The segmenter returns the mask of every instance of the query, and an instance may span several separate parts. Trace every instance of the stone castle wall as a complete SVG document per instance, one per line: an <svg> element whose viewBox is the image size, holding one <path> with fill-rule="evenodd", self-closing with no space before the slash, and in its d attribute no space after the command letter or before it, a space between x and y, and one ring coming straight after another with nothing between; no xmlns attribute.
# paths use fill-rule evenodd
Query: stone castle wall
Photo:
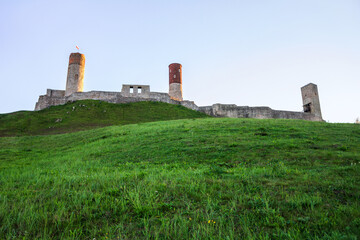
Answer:
<svg viewBox="0 0 360 240"><path fill-rule="evenodd" d="M211 116L218 117L241 118L247 118L270 119L300 119L314 121L321 121L323 120L314 114L303 112L284 111L280 110L274 110L268 107L257 107L239 106L232 104L215 104L211 106L199 107L199 111L203 112Z"/></svg>
<svg viewBox="0 0 360 240"><path fill-rule="evenodd" d="M48 89L47 94L39 97L39 100L36 104L35 110L41 110L48 107L56 105L61 105L72 101L92 99L93 100L100 100L112 103L127 103L145 101L157 101L172 104L181 105L190 109L202 112L208 115L216 117L243 118L274 119L300 119L314 121L322 121L322 118L315 115L309 112L300 112L288 111L274 110L268 107L258 107L238 106L234 104L215 104L211 106L205 106L199 107L192 101L176 101L170 98L169 94L165 93L151 92L149 88L141 93L136 92L132 93L129 92L130 87L125 87L122 92L91 91L89 92L76 92L69 96L65 97L65 91ZM143 86L141 85L128 85L131 86Z"/></svg>
<svg viewBox="0 0 360 240"><path fill-rule="evenodd" d="M111 103L127 103L145 101L156 101L168 103L173 104L182 105L186 107L194 110L198 110L198 106L196 106L194 102L190 101L176 101L170 98L169 94L165 93L151 92L149 86L145 85L124 85L122 92L93 91L87 92L75 92L69 96L65 96L65 91L48 89L46 95L41 95L35 107L35 111L41 110L51 106L62 105L68 102L80 100L86 100L88 99L105 101ZM139 87L146 90L139 93L137 90L130 94L130 86L134 88Z"/></svg>

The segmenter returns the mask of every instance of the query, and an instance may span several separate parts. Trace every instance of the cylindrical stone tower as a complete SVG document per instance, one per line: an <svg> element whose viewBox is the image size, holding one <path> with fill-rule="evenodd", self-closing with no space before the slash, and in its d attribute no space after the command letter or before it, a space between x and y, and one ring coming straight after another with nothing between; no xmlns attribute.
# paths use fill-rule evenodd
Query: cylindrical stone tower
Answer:
<svg viewBox="0 0 360 240"><path fill-rule="evenodd" d="M85 56L84 54L76 53L71 53L69 58L69 62L67 78L65 94L65 96L69 96L75 92L82 92L83 90L84 75L85 65Z"/></svg>
<svg viewBox="0 0 360 240"><path fill-rule="evenodd" d="M170 98L174 100L181 101L183 100L182 93L182 65L178 63L173 63L169 65L169 94Z"/></svg>

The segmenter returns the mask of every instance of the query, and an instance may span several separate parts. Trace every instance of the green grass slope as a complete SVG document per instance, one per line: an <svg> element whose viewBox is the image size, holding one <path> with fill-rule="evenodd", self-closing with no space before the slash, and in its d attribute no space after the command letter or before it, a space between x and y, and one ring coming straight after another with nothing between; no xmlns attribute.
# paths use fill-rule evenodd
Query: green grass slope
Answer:
<svg viewBox="0 0 360 240"><path fill-rule="evenodd" d="M112 125L121 125L145 122L168 120L191 118L197 118L208 117L203 113L188 109L182 106L158 102L141 102L125 104L116 104L93 100L82 100L59 106L55 106L39 111L23 111L7 114L0 114L0 136L42 135L47 134L64 133L90 129L98 127L102 127Z"/></svg>
<svg viewBox="0 0 360 240"><path fill-rule="evenodd" d="M312 239L359 239L360 232L360 125L350 124L333 124L292 120L221 119L209 118L181 120L114 126L66 134L40 136L0 137L0 239Z"/></svg>

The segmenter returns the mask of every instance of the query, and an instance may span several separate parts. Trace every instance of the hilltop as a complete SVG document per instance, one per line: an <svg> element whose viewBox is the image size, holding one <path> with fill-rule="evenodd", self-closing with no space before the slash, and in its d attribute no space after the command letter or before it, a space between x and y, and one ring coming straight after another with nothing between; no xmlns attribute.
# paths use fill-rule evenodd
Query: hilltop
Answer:
<svg viewBox="0 0 360 240"><path fill-rule="evenodd" d="M58 135L10 137L0 137L0 239L39 239L196 239L355 239L360 236L360 151L360 126L355 124L334 124L296 120L269 120L247 119L206 118L202 119L188 119L114 126ZM69 111L80 103L67 106Z"/></svg>
<svg viewBox="0 0 360 240"><path fill-rule="evenodd" d="M0 114L0 136L42 135L47 134L52 134L72 132L113 125L123 125L136 123L191 118L201 118L208 117L206 114L191 110L182 106L158 102L139 102L123 104L117 104L96 100L82 100L80 101L70 102L64 105L52 106L40 111L23 111L6 114Z"/></svg>

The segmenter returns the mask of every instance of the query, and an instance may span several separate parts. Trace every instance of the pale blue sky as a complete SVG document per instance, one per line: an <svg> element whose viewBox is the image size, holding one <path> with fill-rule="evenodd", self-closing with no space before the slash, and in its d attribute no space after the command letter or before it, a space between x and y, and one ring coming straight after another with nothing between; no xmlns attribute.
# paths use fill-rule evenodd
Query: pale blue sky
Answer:
<svg viewBox="0 0 360 240"><path fill-rule="evenodd" d="M45 94L47 89L65 89L69 53L76 51L77 44L86 57L84 90L121 91L122 84L149 84L152 91L168 92L168 64L179 61L183 67L183 93L185 99L192 100L199 106L221 103L236 104L240 106L267 106L279 110L303 111L300 88L310 82L318 85L323 118L331 122L354 122L360 115L360 0L283 0L235 1L225 0L139 1L135 0L121 1L34 1L0 0L0 113L22 110L33 110L39 95Z"/></svg>

